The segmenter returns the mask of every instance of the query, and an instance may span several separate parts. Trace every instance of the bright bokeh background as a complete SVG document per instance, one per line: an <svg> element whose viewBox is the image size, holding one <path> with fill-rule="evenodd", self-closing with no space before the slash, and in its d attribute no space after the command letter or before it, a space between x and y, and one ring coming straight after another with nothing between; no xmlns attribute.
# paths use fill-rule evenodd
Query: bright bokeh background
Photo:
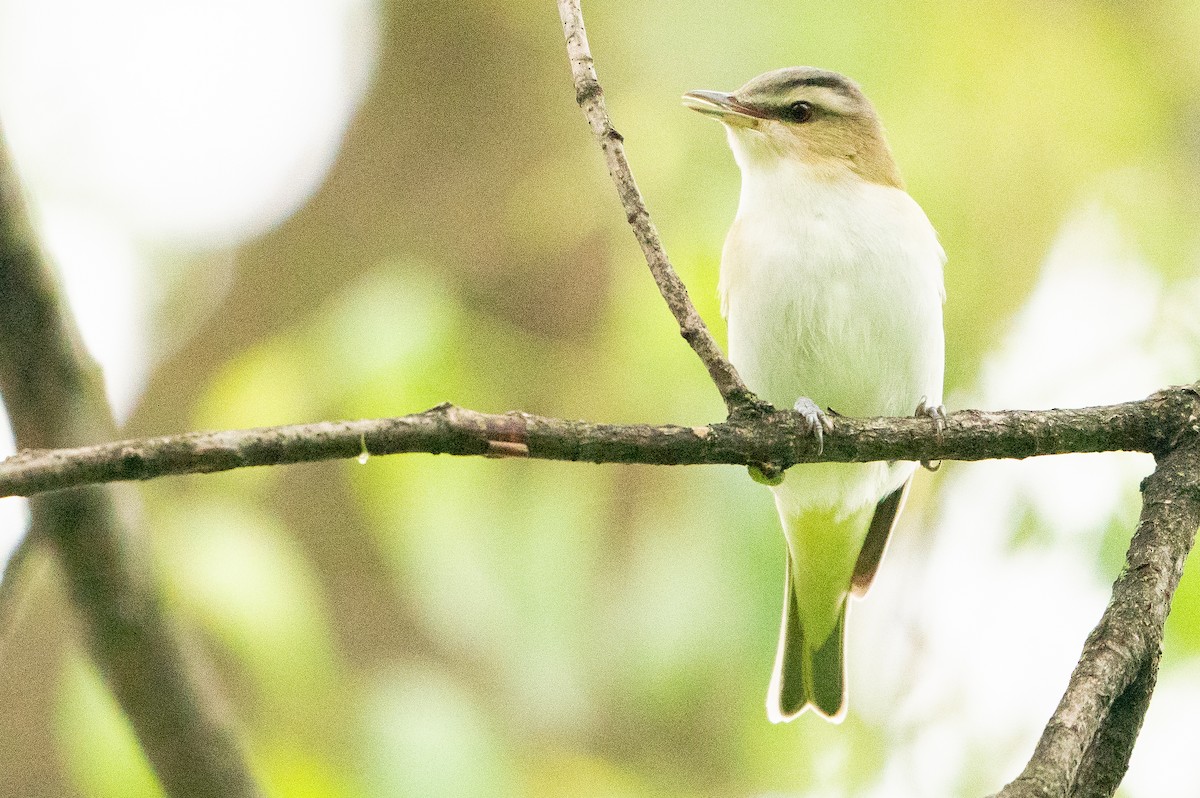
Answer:
<svg viewBox="0 0 1200 798"><path fill-rule="evenodd" d="M1149 457L1108 455L946 466L921 475L878 584L850 622L851 716L837 728L808 716L784 727L767 724L762 704L778 626L783 549L769 494L735 468L666 469L404 456L155 481L141 486L165 591L221 680L272 796L982 796L1015 775L1054 705L1123 559ZM655 293L573 98L554 4L252 0L163 4L142 0L0 0L0 118L87 340L129 436L414 412L440 402L597 420L705 423L721 419L722 404ZM584 8L608 101L665 242L702 312L723 339L714 296L720 245L736 204L738 176L717 126L679 107L685 89L730 89L767 68L806 62L854 75L879 107L912 193L926 209L947 247L948 402L952 409L1065 406L1133 399L1200 373L1200 3L1025 2L649 3L620 0ZM0 668L0 795L101 797L159 795L122 719L83 655L55 571L41 576ZM1161 678L1123 793L1130 798L1191 796L1200 777L1200 586L1187 570L1168 626ZM21 503L0 500L0 550L24 530Z"/></svg>

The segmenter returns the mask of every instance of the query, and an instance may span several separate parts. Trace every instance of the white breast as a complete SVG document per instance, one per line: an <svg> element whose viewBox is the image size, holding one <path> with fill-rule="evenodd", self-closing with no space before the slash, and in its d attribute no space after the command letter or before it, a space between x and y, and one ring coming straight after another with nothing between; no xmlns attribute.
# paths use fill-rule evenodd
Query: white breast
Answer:
<svg viewBox="0 0 1200 798"><path fill-rule="evenodd" d="M740 207L724 248L720 287L723 311L728 321L730 358L751 388L778 407L790 407L800 395L846 415L909 415L923 397L930 403L941 403L944 354L942 318L944 254L922 209L901 189L869 183L850 173L835 181L816 178L799 162L776 160L760 168L744 162ZM809 469L812 503L852 505L875 501L903 481L910 469L889 469L880 467Z"/></svg>

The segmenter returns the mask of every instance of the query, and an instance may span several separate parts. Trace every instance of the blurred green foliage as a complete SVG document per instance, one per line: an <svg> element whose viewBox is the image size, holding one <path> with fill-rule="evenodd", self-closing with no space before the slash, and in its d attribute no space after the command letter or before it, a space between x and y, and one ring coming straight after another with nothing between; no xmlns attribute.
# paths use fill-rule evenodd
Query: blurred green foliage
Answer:
<svg viewBox="0 0 1200 798"><path fill-rule="evenodd" d="M807 717L787 726L769 726L762 705L777 630L783 553L770 496L736 469L664 469L406 456L159 481L142 487L168 596L217 672L272 796L694 796L770 794L851 795L931 781L904 768L937 770L947 790L984 793L1014 774L1004 757L924 755L898 767L891 752L920 733L856 711L838 728ZM491 412L511 409L603 421L710 422L721 418L722 402L678 334L642 263L575 102L553 3L444 3L422 0L383 5L382 50L374 81L327 181L311 201L273 231L239 249L237 279L202 329L155 369L127 435L404 414L447 400ZM736 205L738 176L716 126L681 109L678 95L692 88L730 89L766 69L805 62L852 74L878 106L911 191L937 226L947 251L948 396L977 396L981 365L1031 291L1052 240L1073 208L1103 201L1147 263L1171 286L1196 277L1200 143L1200 4L1035 0L709 3L586 3L591 42L612 113L664 241L702 314L724 340L715 295L720 246ZM52 719L31 710L5 721L27 743L0 748L0 770L26 768L25 795L151 796L158 793L122 719L61 625L48 625L8 659L29 690L58 695ZM1167 664L1200 651L1200 587L1186 574L1167 633ZM1114 577L1137 506L1132 492L1110 524L1089 538L1097 581ZM1012 519L1013 547L1049 547L1057 532L1027 507ZM938 479L925 476L900 534L914 537L936 517ZM47 588L36 611L60 617L64 600ZM58 757L38 766L30 752L52 742Z"/></svg>

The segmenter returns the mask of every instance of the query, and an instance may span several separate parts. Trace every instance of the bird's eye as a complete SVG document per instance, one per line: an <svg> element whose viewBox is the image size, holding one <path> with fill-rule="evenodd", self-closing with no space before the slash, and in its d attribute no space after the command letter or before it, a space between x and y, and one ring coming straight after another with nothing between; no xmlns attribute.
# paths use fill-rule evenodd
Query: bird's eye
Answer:
<svg viewBox="0 0 1200 798"><path fill-rule="evenodd" d="M796 101L788 106L788 115L791 121L799 123L809 122L813 115L813 108L812 104L806 101Z"/></svg>

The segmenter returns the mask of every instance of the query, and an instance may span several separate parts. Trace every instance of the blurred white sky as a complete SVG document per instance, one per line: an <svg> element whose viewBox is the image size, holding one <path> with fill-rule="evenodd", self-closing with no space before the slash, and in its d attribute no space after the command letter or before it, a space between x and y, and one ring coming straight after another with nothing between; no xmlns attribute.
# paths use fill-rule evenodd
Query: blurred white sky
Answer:
<svg viewBox="0 0 1200 798"><path fill-rule="evenodd" d="M225 0L163 3L152 0L0 0L0 121L48 249L57 264L86 344L103 367L109 396L120 420L132 410L156 357L173 343L149 325L176 269L188 262L174 255L231 248L284 219L318 187L337 152L343 132L366 87L376 55L379 12L373 0ZM0 499L0 564L25 527L23 501ZM205 285L214 295L192 297L193 310L213 306L228 274L190 284ZM14 450L6 421L0 409L0 457Z"/></svg>
<svg viewBox="0 0 1200 798"><path fill-rule="evenodd" d="M344 129L367 83L375 57L378 20L373 0L229 0L164 3L149 0L0 0L0 115L13 155L33 200L48 248L59 265L86 341L104 367L109 393L120 418L131 410L165 332L147 328L170 277L171 254L232 247L287 217L317 188L337 152ZM195 306L209 306L213 297L196 297ZM209 283L218 291L224 280Z"/></svg>

